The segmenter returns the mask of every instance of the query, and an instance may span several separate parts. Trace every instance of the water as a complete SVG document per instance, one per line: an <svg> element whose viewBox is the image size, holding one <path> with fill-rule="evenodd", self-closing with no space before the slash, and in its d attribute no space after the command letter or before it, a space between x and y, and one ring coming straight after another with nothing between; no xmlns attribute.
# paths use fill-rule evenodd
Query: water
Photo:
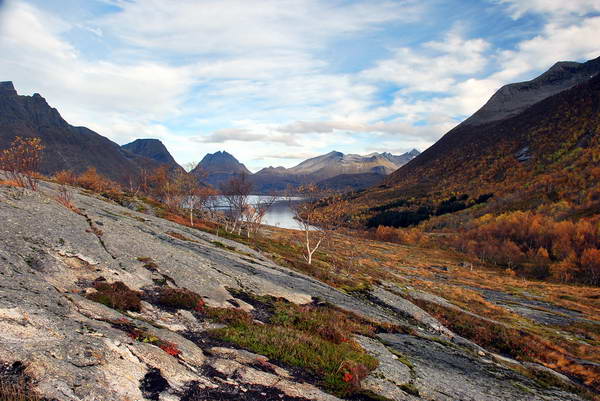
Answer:
<svg viewBox="0 0 600 401"><path fill-rule="evenodd" d="M263 218L262 224L289 229L301 229L300 225L294 218L294 212L290 207L289 200L300 200L303 198L291 197L278 197L267 212ZM254 205L263 200L270 198L271 197L260 195L250 195L247 202ZM222 207L226 207L224 203Z"/></svg>

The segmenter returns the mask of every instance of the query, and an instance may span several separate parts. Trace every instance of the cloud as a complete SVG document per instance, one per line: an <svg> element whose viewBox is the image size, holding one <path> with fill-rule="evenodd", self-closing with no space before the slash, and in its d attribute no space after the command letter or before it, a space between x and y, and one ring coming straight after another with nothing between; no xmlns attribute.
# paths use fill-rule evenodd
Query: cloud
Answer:
<svg viewBox="0 0 600 401"><path fill-rule="evenodd" d="M63 33L71 28L69 24L53 15L21 2L9 2L6 8L3 22L0 28L0 69L4 75L14 81L17 88L21 93L41 92L50 104L59 107L61 112L68 121L77 125L96 126L102 134L121 142L123 138L119 128L108 122L120 120L153 125L155 121L180 113L181 98L194 81L186 67L174 67L163 62L145 61L122 64L109 61L89 61L73 45L62 39Z"/></svg>
<svg viewBox="0 0 600 401"><path fill-rule="evenodd" d="M567 1L561 0L499 0L499 3L507 5L509 11L513 18L517 19L522 17L528 13L536 13L547 14L557 16L562 16L572 14L582 16L591 13L600 12L600 3L596 0L571 0Z"/></svg>
<svg viewBox="0 0 600 401"><path fill-rule="evenodd" d="M254 133L251 129L243 128L227 128L215 131L209 135L192 137L192 141L202 143L223 144L223 143L235 141L240 142L259 142L282 143L291 146L298 146L298 144L292 136L286 135L282 135L275 133ZM267 128L263 128L263 130L267 130Z"/></svg>
<svg viewBox="0 0 600 401"><path fill-rule="evenodd" d="M547 68L558 61L577 60L585 60L595 58L600 55L600 44L597 40L600 29L600 17L588 17L574 24L565 24L551 22L546 25L541 33L532 38L519 43L516 50L509 50L501 51L499 57L501 67L500 71L495 74L493 78L507 82L520 78L530 71L542 70Z"/></svg>
<svg viewBox="0 0 600 401"><path fill-rule="evenodd" d="M459 31L456 29L449 32L442 41L431 41L426 43L419 49L403 47L394 50L393 57L378 62L375 67L365 71L361 74L368 80L391 82L399 85L405 94L415 92L448 92L456 83L458 78L478 73L484 70L489 60L486 53L490 46L488 42L480 38L468 39L463 38Z"/></svg>
<svg viewBox="0 0 600 401"><path fill-rule="evenodd" d="M323 47L328 40L338 39L340 35L352 35L390 21L415 20L423 7L415 0L399 2L390 1L372 2L364 0L350 3L327 0L207 0L201 2L194 0L179 0L176 7L161 0L139 0L119 3L120 11L99 21L99 25L108 27L120 38L138 47L190 54L251 54L280 49L304 50L308 48Z"/></svg>
<svg viewBox="0 0 600 401"><path fill-rule="evenodd" d="M266 153L257 155L255 159L259 161L264 160L273 159L278 160L276 159L285 160L305 160L311 158L316 157L320 155L320 153L314 152L285 152L281 153Z"/></svg>

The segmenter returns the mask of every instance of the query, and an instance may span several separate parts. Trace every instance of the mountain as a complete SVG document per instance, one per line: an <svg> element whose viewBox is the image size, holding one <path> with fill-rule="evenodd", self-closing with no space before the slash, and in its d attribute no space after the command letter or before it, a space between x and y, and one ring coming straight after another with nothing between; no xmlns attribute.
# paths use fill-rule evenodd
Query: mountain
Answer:
<svg viewBox="0 0 600 401"><path fill-rule="evenodd" d="M128 177L135 174L142 168L152 168L158 165L154 160L136 155L122 148L117 144L93 131L84 127L76 127L67 123L56 109L51 107L41 95L36 93L32 96L20 96L16 91L12 82L0 82L0 149L8 148L16 136L27 137L40 137L45 147L41 163L40 170L43 174L50 175L61 170L71 170L76 173L81 173L89 167L95 167L98 172L115 181L126 182Z"/></svg>
<svg viewBox="0 0 600 401"><path fill-rule="evenodd" d="M224 151L217 152L213 154L207 154L192 172L198 176L206 175L203 181L213 186L218 187L235 175L241 173L248 175L256 193L267 193L275 191L284 191L291 187L296 187L303 184L313 183L338 189L346 188L363 189L380 181L386 176L418 155L420 151L414 150L401 155L393 155L389 153L375 153L365 156L354 154L345 154L335 151L314 158L308 159L289 169L282 167L266 167L253 174L232 155ZM334 177L340 176L340 180L336 181Z"/></svg>
<svg viewBox="0 0 600 401"><path fill-rule="evenodd" d="M126 150L134 154L152 159L162 164L166 164L174 168L180 169L181 167L175 160L161 141L157 139L136 139L135 141L121 146L121 148Z"/></svg>
<svg viewBox="0 0 600 401"><path fill-rule="evenodd" d="M302 175L310 175L322 180L342 174L351 174L374 173L385 175L392 173L420 153L414 149L412 151L399 156L395 156L388 153L375 153L365 156L354 154L344 154L340 152L334 151L324 155L309 159L287 170L287 174Z"/></svg>
<svg viewBox="0 0 600 401"><path fill-rule="evenodd" d="M363 218L385 211L406 208L406 199L413 198L412 207L430 207L433 200L442 201L458 194L474 199L487 193L494 194L494 211L529 210L559 201L565 202L579 217L600 212L600 207L595 200L599 181L596 156L600 153L600 58L584 63L558 63L547 72L527 83L508 85L501 89L473 116L450 131L423 153L388 177L384 185L369 190L356 200L357 205L369 205L369 211L363 214ZM567 88L556 93L559 88Z"/></svg>
<svg viewBox="0 0 600 401"><path fill-rule="evenodd" d="M219 186L227 181L234 176L240 174L253 175L250 171L232 155L225 151L219 151L215 153L206 155L190 173L200 176L205 183L206 183L218 188Z"/></svg>
<svg viewBox="0 0 600 401"><path fill-rule="evenodd" d="M251 178L259 192L267 192L271 190L283 190L290 186L297 186L304 183L317 183L322 186L338 189L348 188L357 189L364 189L380 181L387 175L393 172L419 154L419 150L413 149L412 151L399 155L393 155L389 153L374 153L364 156L353 154L345 154L335 151L323 155L308 159L293 167L288 169L281 167L275 168L271 167L260 170Z"/></svg>
<svg viewBox="0 0 600 401"><path fill-rule="evenodd" d="M578 84L588 80L600 71L600 57L583 63L559 61L546 72L533 80L505 85L493 95L485 105L472 116L463 122L463 125L478 125L507 118L518 114L530 106L551 96L573 87Z"/></svg>

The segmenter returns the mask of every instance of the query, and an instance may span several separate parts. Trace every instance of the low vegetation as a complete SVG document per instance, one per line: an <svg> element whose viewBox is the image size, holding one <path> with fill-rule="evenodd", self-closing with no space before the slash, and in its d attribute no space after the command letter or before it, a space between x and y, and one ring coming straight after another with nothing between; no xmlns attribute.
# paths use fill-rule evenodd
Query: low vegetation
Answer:
<svg viewBox="0 0 600 401"><path fill-rule="evenodd" d="M201 296L184 288L173 288L163 287L158 290L158 297L157 301L160 305L172 308L179 309L193 310L199 312L203 310L205 303Z"/></svg>
<svg viewBox="0 0 600 401"><path fill-rule="evenodd" d="M145 329L138 327L128 320L126 319L119 319L111 322L114 327L126 332L130 338L136 341L149 344L158 347L168 354L175 357L179 356L181 353L176 344L173 343L160 338L150 333Z"/></svg>
<svg viewBox="0 0 600 401"><path fill-rule="evenodd" d="M94 286L96 292L89 294L87 298L105 305L113 309L121 311L128 311L141 312L141 298L139 292L129 289L124 283L119 281L111 284L103 281L95 281Z"/></svg>
<svg viewBox="0 0 600 401"><path fill-rule="evenodd" d="M224 328L215 330L211 334L222 340L230 342L279 362L304 369L319 379L321 385L335 394L345 396L360 390L360 383L378 364L377 360L366 353L352 338L353 334L373 335L378 326L358 317L330 306L304 305L297 305L281 300L271 300L272 303L262 305L272 308L271 315L267 322L257 323L250 314L236 309L209 309L206 316L228 325Z"/></svg>

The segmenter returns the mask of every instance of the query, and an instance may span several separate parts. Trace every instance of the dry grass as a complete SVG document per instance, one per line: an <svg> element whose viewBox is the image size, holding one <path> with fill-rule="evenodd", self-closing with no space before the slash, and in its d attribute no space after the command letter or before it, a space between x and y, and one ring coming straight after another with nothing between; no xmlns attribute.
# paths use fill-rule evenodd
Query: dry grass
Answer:
<svg viewBox="0 0 600 401"><path fill-rule="evenodd" d="M0 401L43 401L43 399L30 389L28 385L24 383L18 384L4 383L0 381Z"/></svg>
<svg viewBox="0 0 600 401"><path fill-rule="evenodd" d="M92 300L103 304L113 309L124 311L131 310L129 311L140 312L141 310L141 300L139 292L130 289L121 281L110 284L103 282L98 282L94 283L94 288L98 291L87 296Z"/></svg>

